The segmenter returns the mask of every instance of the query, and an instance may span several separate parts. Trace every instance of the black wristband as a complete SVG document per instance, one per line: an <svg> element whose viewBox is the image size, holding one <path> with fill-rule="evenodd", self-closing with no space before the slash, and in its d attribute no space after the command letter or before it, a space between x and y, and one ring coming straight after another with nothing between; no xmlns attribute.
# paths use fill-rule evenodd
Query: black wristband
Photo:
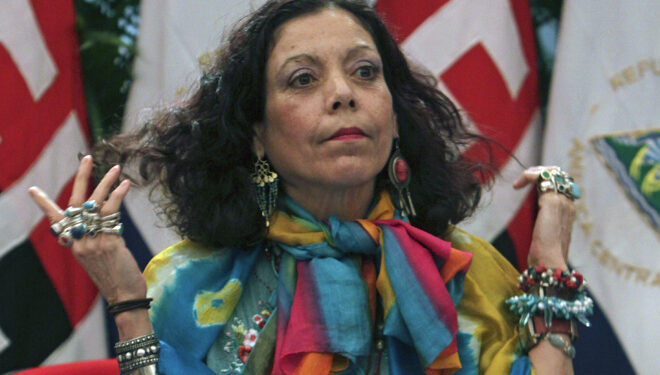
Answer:
<svg viewBox="0 0 660 375"><path fill-rule="evenodd" d="M128 300L108 305L107 309L110 314L114 316L122 312L128 311L136 309L149 309L152 298L144 298L142 299Z"/></svg>

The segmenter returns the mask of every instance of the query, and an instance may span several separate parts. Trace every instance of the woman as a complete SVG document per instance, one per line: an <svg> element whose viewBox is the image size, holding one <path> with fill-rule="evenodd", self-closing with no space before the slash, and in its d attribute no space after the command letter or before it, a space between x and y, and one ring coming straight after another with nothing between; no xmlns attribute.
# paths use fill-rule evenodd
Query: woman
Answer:
<svg viewBox="0 0 660 375"><path fill-rule="evenodd" d="M119 329L118 358L123 372L156 373L173 374L186 373L361 374L530 373L530 363L540 373L571 373L570 343L573 338L565 320L545 319L555 328L546 328L532 316L532 342L521 348L515 328L516 318L503 301L517 293L516 272L489 244L452 226L473 212L481 192L475 173L487 173L480 164L462 159L457 150L478 137L468 134L455 107L435 87L434 78L412 71L378 15L363 2L354 0L271 0L235 28L214 65L204 76L196 93L181 107L166 111L138 134L112 140L122 163L139 158L142 178L158 182L166 197L161 206L174 227L187 239L157 255L142 275L121 237L116 213L131 184L126 179L112 189L120 174L119 165L110 169L89 198L85 196L93 162L90 156L83 158L76 177L68 211L64 212L35 187L29 192L51 220L54 233L68 246L105 296ZM574 184L556 168L529 168L513 186L518 189L539 180L540 198L529 263L565 270L573 216ZM541 293L558 290L557 297L568 298L558 281L547 283ZM147 283L155 304L148 315ZM538 283L535 273L526 278Z"/></svg>

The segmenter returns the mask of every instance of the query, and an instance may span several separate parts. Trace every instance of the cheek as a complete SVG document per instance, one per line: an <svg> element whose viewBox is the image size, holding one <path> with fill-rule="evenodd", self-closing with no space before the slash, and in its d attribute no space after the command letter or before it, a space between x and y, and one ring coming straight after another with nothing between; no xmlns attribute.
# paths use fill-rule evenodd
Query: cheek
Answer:
<svg viewBox="0 0 660 375"><path fill-rule="evenodd" d="M266 122L264 136L264 145L266 153L271 161L279 172L286 174L286 170L296 169L296 165L303 160L309 160L311 156L310 144L314 141L313 135L313 129L309 124L313 121L312 116L308 113L299 105L278 105L267 110Z"/></svg>
<svg viewBox="0 0 660 375"><path fill-rule="evenodd" d="M305 125L309 120L305 114L297 113L293 108L289 111L283 111L275 114L266 126L266 130L267 142L273 147L277 147L286 144L294 146L300 143L309 136L310 128ZM281 152L286 150L275 150Z"/></svg>
<svg viewBox="0 0 660 375"><path fill-rule="evenodd" d="M380 103L385 103L380 105L375 108L376 118L373 120L380 124L381 124L381 132L388 137L393 138L398 135L398 131L396 123L396 117L394 114L392 106L390 97L386 96Z"/></svg>
<svg viewBox="0 0 660 375"><path fill-rule="evenodd" d="M294 150L276 150L280 153L294 154L309 151L309 147L319 142L317 131L323 116L323 97L318 89L316 92L303 95L298 94L276 93L271 94L266 105L266 125L267 131L273 139L277 141L277 146L286 145L297 148Z"/></svg>
<svg viewBox="0 0 660 375"><path fill-rule="evenodd" d="M274 132L285 134L298 134L308 132L314 120L313 115L314 111L312 111L313 99L303 101L283 95L283 96L275 98L266 107L266 120L267 128L271 128Z"/></svg>

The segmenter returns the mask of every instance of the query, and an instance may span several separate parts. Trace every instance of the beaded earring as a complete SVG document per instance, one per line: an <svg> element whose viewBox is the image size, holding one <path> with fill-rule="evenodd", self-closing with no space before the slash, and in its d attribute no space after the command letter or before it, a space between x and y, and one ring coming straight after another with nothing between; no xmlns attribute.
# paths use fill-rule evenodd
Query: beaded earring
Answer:
<svg viewBox="0 0 660 375"><path fill-rule="evenodd" d="M278 188L278 184L279 178L276 172L273 171L269 162L265 159L261 157L258 157L254 165L254 172L251 177L256 189L256 197L261 213L265 220L266 229L270 226L269 218L275 209L277 204Z"/></svg>
<svg viewBox="0 0 660 375"><path fill-rule="evenodd" d="M394 149L387 165L389 179L398 192L399 205L409 217L415 217L416 213L408 187L411 178L409 166L401 154L399 147L399 141L398 138L394 140Z"/></svg>

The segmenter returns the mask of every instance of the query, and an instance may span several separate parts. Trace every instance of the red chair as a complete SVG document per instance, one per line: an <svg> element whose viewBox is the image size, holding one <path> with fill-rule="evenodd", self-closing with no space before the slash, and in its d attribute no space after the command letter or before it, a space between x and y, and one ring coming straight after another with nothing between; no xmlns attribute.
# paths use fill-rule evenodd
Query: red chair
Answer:
<svg viewBox="0 0 660 375"><path fill-rule="evenodd" d="M25 370L14 373L14 375L75 375L79 374L102 375L119 375L119 368L116 359L107 359L103 360L86 361L40 367Z"/></svg>

